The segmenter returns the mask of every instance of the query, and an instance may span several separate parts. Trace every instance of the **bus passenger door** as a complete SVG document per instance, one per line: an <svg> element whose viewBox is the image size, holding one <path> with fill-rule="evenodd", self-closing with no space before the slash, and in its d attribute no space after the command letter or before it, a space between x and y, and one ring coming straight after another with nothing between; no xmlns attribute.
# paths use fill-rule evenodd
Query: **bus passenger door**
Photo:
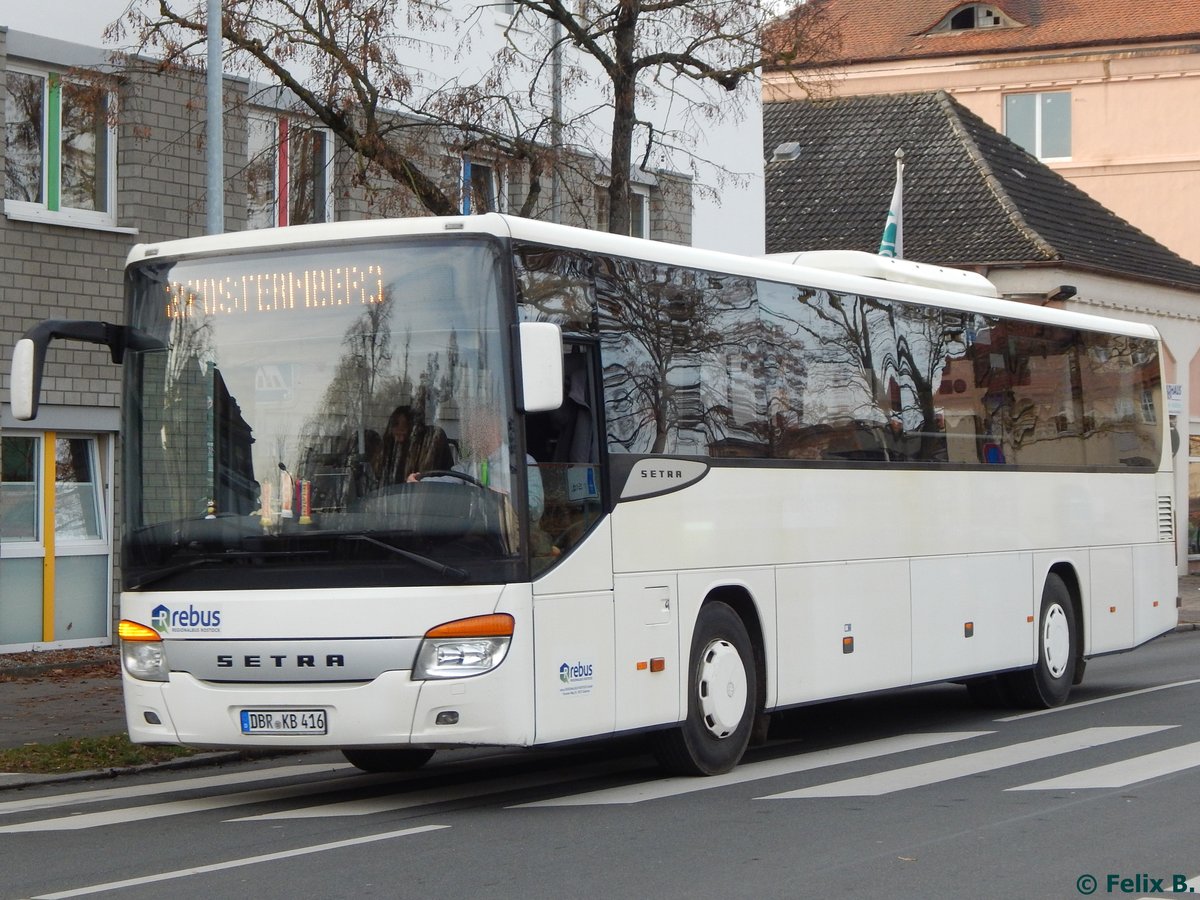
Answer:
<svg viewBox="0 0 1200 900"><path fill-rule="evenodd" d="M535 742L544 743L611 733L615 726L614 621L611 529L605 511L606 489L600 442L603 434L600 420L595 342L591 340L564 339L564 405L558 410L526 417L526 450L535 459L543 487L544 505L539 521L531 524L535 666Z"/></svg>

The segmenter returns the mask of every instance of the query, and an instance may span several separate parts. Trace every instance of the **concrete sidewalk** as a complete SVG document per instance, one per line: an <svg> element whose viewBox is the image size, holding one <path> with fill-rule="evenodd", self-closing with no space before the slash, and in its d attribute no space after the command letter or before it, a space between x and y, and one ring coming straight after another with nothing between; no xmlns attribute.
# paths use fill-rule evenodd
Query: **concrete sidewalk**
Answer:
<svg viewBox="0 0 1200 900"><path fill-rule="evenodd" d="M30 744L49 744L76 738L109 736L124 733L125 727L117 648L109 647L70 651L47 651L41 654L0 655L0 749L19 747ZM1182 577L1179 581L1179 631L1200 630L1200 574ZM61 778L57 776L5 775L0 771L0 789Z"/></svg>

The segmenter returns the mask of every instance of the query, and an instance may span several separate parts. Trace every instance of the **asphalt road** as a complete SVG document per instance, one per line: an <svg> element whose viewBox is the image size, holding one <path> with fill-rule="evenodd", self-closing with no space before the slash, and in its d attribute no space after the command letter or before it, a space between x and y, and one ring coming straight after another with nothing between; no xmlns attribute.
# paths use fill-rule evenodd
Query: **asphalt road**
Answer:
<svg viewBox="0 0 1200 900"><path fill-rule="evenodd" d="M1047 898L1151 896L1152 887L1200 887L1200 651L1200 633L1172 634L1132 653L1094 660L1068 707L1036 715L977 709L955 685L918 688L812 707L778 719L769 744L753 750L735 773L710 779L661 779L636 740L562 751L445 753L419 774L371 777L345 767L336 754L315 754L179 773L158 771L109 781L35 786L0 795L0 898L118 896L123 898L300 897L660 898L757 897Z"/></svg>

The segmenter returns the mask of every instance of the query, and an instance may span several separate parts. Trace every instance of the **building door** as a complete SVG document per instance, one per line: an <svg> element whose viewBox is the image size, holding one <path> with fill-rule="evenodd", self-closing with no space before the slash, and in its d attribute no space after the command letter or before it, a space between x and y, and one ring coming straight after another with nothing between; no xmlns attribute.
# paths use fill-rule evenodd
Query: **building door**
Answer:
<svg viewBox="0 0 1200 900"><path fill-rule="evenodd" d="M0 440L0 652L49 647L104 645L111 643L112 598L111 513L111 439L108 435L17 431L8 429Z"/></svg>

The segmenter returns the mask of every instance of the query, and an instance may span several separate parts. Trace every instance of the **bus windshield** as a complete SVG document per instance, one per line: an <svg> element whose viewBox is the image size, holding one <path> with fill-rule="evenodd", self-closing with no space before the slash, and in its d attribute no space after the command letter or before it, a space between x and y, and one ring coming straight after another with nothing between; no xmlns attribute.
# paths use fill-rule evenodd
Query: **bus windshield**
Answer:
<svg viewBox="0 0 1200 900"><path fill-rule="evenodd" d="M521 576L525 467L513 465L511 380L506 375L499 254L492 242L398 241L148 261L129 270L129 325L164 348L130 353L126 368L125 537L122 562L126 589L231 589L499 582Z"/></svg>

